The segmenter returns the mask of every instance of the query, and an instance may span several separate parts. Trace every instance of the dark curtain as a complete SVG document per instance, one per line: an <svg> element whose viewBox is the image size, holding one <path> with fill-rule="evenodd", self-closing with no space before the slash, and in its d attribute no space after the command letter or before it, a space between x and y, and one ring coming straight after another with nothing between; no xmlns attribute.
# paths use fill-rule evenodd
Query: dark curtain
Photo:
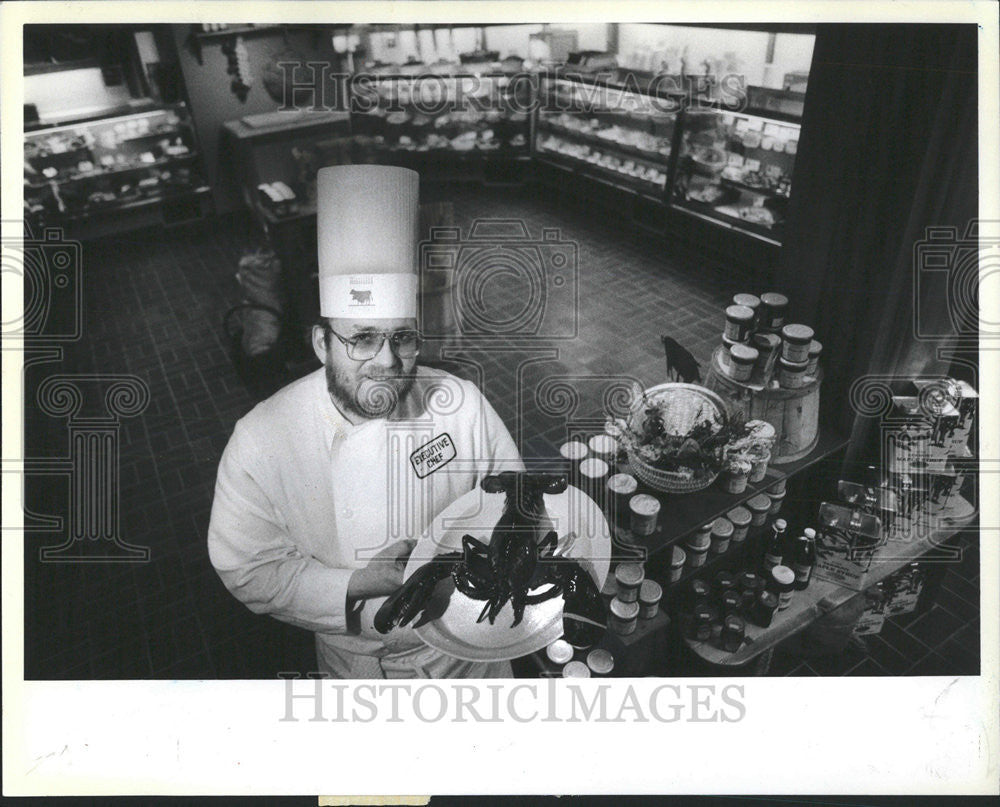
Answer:
<svg viewBox="0 0 1000 807"><path fill-rule="evenodd" d="M849 399L851 384L865 375L892 378L947 374L956 370L939 352L947 339L922 339L914 332L918 312L923 333L945 334L952 331L942 273L933 273L937 284L915 283L915 273L920 271L919 246L929 227L953 227L960 237L977 213L978 173L977 90L977 32L975 26L935 25L820 25L817 32L787 229L775 287L789 291L793 320L812 324L824 348L823 421L853 438L847 461L862 462L874 449L874 417L857 417Z"/></svg>

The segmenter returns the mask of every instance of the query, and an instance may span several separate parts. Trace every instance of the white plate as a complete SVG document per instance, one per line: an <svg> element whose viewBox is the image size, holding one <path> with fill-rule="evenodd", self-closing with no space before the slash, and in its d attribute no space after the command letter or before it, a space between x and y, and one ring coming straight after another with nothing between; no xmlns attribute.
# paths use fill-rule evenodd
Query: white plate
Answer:
<svg viewBox="0 0 1000 807"><path fill-rule="evenodd" d="M486 620L476 623L485 603L467 597L456 590L450 577L438 584L430 601L414 627L417 634L426 644L446 654L466 661L497 661L517 658L542 649L562 635L563 597L527 606L521 623L512 629L513 611L510 603L505 604L492 625ZM598 589L602 587L608 574L611 554L611 539L606 519L597 504L581 490L570 486L563 494L544 496L546 509L559 538L555 554L576 559L591 573ZM462 535L469 534L488 544L494 526L502 514L505 494L486 494L478 489L461 497L439 515L417 543L404 572L404 580L435 555L461 549ZM547 585L535 590L544 591Z"/></svg>

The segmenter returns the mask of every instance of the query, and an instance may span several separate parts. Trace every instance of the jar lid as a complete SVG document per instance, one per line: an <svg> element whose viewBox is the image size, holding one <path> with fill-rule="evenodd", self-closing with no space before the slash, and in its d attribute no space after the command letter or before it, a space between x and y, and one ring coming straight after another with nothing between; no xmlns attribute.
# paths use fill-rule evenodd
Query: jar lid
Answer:
<svg viewBox="0 0 1000 807"><path fill-rule="evenodd" d="M814 333L813 329L808 326L800 324L787 324L782 329L782 337L789 342L798 343L808 343L813 339Z"/></svg>
<svg viewBox="0 0 1000 807"><path fill-rule="evenodd" d="M621 620L630 620L637 617L639 609L639 602L623 602L616 597L611 601L610 608L612 615Z"/></svg>
<svg viewBox="0 0 1000 807"><path fill-rule="evenodd" d="M632 475L622 473L610 476L607 483L608 488L615 493L625 495L630 495L634 493L638 486L637 480Z"/></svg>
<svg viewBox="0 0 1000 807"><path fill-rule="evenodd" d="M810 358L818 356L822 351L822 345L818 340L813 339L810 344L809 353Z"/></svg>
<svg viewBox="0 0 1000 807"><path fill-rule="evenodd" d="M793 362L789 361L782 356L779 358L779 362L782 368L792 372L803 372L806 368L808 364L808 361L798 362Z"/></svg>
<svg viewBox="0 0 1000 807"><path fill-rule="evenodd" d="M748 321L753 319L754 315L754 311L753 309L743 305L731 305L726 308L726 318L739 321Z"/></svg>
<svg viewBox="0 0 1000 807"><path fill-rule="evenodd" d="M629 499L629 507L635 514L643 516L651 516L657 514L660 509L660 502L654 497L647 494L637 494Z"/></svg>
<svg viewBox="0 0 1000 807"><path fill-rule="evenodd" d="M760 298L755 295L744 293L734 295L732 303L736 306L741 306L749 308L753 310L759 306L761 302Z"/></svg>
<svg viewBox="0 0 1000 807"><path fill-rule="evenodd" d="M761 301L769 308L774 309L786 307L789 301L787 297L779 293L769 292L761 295Z"/></svg>
<svg viewBox="0 0 1000 807"><path fill-rule="evenodd" d="M678 568L683 566L686 561L686 553L683 548L676 545L672 547L671 558L671 564L672 568Z"/></svg>
<svg viewBox="0 0 1000 807"><path fill-rule="evenodd" d="M777 349L781 342L781 337L774 333L764 332L759 332L754 334L752 341L758 348L762 348L771 351Z"/></svg>
<svg viewBox="0 0 1000 807"><path fill-rule="evenodd" d="M784 587L793 585L795 581L795 575L792 569L783 565L777 565L771 568L772 578L780 585Z"/></svg>
<svg viewBox="0 0 1000 807"><path fill-rule="evenodd" d="M581 661L571 661L565 665L562 672L564 678L589 678L591 674L588 665Z"/></svg>
<svg viewBox="0 0 1000 807"><path fill-rule="evenodd" d="M654 581L648 579L643 581L640 588L639 597L640 601L645 604L653 604L659 602L662 597L662 589L660 585Z"/></svg>
<svg viewBox="0 0 1000 807"><path fill-rule="evenodd" d="M589 447L592 452L603 457L607 456L611 456L617 452L618 446L618 442L613 436L605 434L599 434L591 437L588 442Z"/></svg>
<svg viewBox="0 0 1000 807"><path fill-rule="evenodd" d="M739 592L732 588L731 588L724 591L721 598L724 606L732 607L741 604L742 598Z"/></svg>
<svg viewBox="0 0 1000 807"><path fill-rule="evenodd" d="M727 517L719 517L713 523L712 535L723 538L730 537L734 532L734 526Z"/></svg>
<svg viewBox="0 0 1000 807"><path fill-rule="evenodd" d="M741 574L740 581L741 586L747 588L752 588L756 587L758 577L756 573L748 571Z"/></svg>
<svg viewBox="0 0 1000 807"><path fill-rule="evenodd" d="M615 578L618 583L627 586L637 586L644 580L644 571L642 565L631 563L624 563L618 565L615 570Z"/></svg>
<svg viewBox="0 0 1000 807"><path fill-rule="evenodd" d="M587 456L588 452L587 446L579 441L571 441L562 445L559 450L561 455L567 459L574 460L580 460Z"/></svg>
<svg viewBox="0 0 1000 807"><path fill-rule="evenodd" d="M707 551L711 542L711 535L700 531L690 534L686 541L687 545L692 552L700 552Z"/></svg>
<svg viewBox="0 0 1000 807"><path fill-rule="evenodd" d="M740 363L747 364L751 364L756 362L759 356L759 351L742 343L737 343L730 347L729 350L732 359Z"/></svg>
<svg viewBox="0 0 1000 807"><path fill-rule="evenodd" d="M769 511L771 504L769 496L762 494L757 494L749 499L746 503L746 506L753 512L761 513Z"/></svg>
<svg viewBox="0 0 1000 807"><path fill-rule="evenodd" d="M564 664L572 659L574 651L571 645L563 639L557 639L546 648L546 655L553 663L560 664Z"/></svg>
<svg viewBox="0 0 1000 807"><path fill-rule="evenodd" d="M614 668L614 660L612 654L606 650L598 648L591 651L587 657L587 665L595 674L606 675L610 673Z"/></svg>
<svg viewBox="0 0 1000 807"><path fill-rule="evenodd" d="M736 526L744 526L750 523L752 516L749 510L742 506L739 506L729 511L725 517Z"/></svg>
<svg viewBox="0 0 1000 807"><path fill-rule="evenodd" d="M707 597L711 591L710 586L703 580L699 579L691 580L690 589L691 593L696 597Z"/></svg>
<svg viewBox="0 0 1000 807"><path fill-rule="evenodd" d="M581 474L590 479L598 479L607 475L609 471L609 466L605 461L594 457L590 457L581 461L579 468Z"/></svg>
<svg viewBox="0 0 1000 807"><path fill-rule="evenodd" d="M731 631L745 631L745 621L739 616L735 614L730 614L725 617L724 622L725 628Z"/></svg>
<svg viewBox="0 0 1000 807"><path fill-rule="evenodd" d="M766 590L760 592L758 600L761 604L770 609L773 609L777 607L779 603L779 598L777 594Z"/></svg>

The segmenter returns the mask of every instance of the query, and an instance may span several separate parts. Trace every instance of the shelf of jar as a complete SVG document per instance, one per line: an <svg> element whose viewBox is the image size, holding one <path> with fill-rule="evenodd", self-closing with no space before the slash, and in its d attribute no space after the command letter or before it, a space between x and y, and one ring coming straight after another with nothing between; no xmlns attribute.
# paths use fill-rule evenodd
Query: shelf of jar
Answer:
<svg viewBox="0 0 1000 807"><path fill-rule="evenodd" d="M863 593L826 580L815 578L815 574L808 588L794 593L790 604L785 610L776 612L771 625L765 628L746 620L746 640L739 650L733 653L728 652L713 642L684 639L687 646L702 659L716 665L741 666L800 631L822 616L840 607ZM918 513L919 518L932 519L930 530L919 537L906 541L887 541L876 553L865 582L866 587L874 585L918 558L932 551L975 520L975 513L971 505L959 496L955 496L948 507L931 510L929 506Z"/></svg>

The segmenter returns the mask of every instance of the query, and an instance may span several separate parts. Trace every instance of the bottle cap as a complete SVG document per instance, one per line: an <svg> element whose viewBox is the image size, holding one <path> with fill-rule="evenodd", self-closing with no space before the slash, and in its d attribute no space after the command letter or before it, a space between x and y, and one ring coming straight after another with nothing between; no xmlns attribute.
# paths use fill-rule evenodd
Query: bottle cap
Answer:
<svg viewBox="0 0 1000 807"><path fill-rule="evenodd" d="M783 587L792 586L795 581L795 575L792 569L783 565L776 565L771 569L771 574L776 583Z"/></svg>
<svg viewBox="0 0 1000 807"><path fill-rule="evenodd" d="M732 536L734 532L734 525L728 518L720 517L713 522L712 535L724 539Z"/></svg>
<svg viewBox="0 0 1000 807"><path fill-rule="evenodd" d="M564 678L587 678L591 677L590 670L586 663L580 661L570 661L563 669L562 673Z"/></svg>
<svg viewBox="0 0 1000 807"><path fill-rule="evenodd" d="M774 522L774 529L777 531L785 531L787 527L787 522L783 519L778 518Z"/></svg>
<svg viewBox="0 0 1000 807"><path fill-rule="evenodd" d="M686 552L680 547L676 545L672 547L671 556L671 567L676 569L677 568L683 567L686 562Z"/></svg>

